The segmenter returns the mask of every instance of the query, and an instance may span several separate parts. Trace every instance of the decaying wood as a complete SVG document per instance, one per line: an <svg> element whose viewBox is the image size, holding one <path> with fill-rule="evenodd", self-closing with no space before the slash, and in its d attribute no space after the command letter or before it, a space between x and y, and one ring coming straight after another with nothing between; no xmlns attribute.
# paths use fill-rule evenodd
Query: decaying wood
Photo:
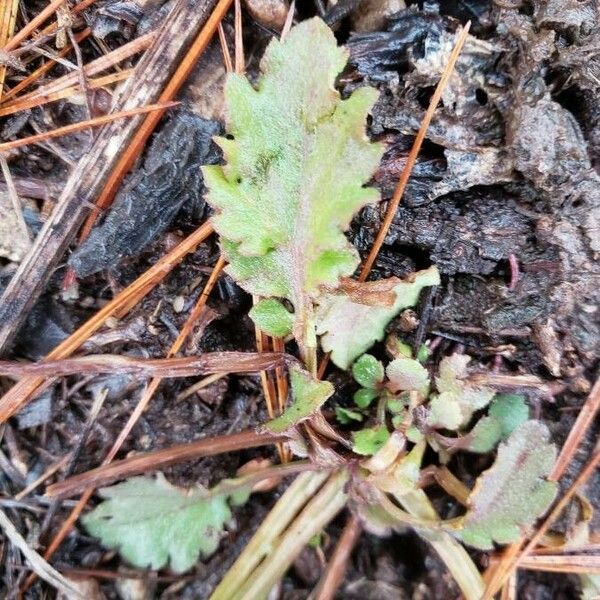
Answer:
<svg viewBox="0 0 600 600"><path fill-rule="evenodd" d="M0 299L0 355L8 350L17 332L41 293L51 275L90 209L91 204L102 187L112 169L119 159L128 139L135 133L143 117L135 117L126 122L114 122L107 125L99 132L91 148L82 158L70 177L52 214L46 222L33 247L25 258ZM127 81L112 110L118 111L128 110L156 101L187 48L209 17L217 0L178 0L165 20L152 44L137 64L132 77Z"/></svg>
<svg viewBox="0 0 600 600"><path fill-rule="evenodd" d="M64 498L77 494L90 487L98 488L119 479L156 470L178 463L193 459L244 449L268 445L284 439L281 435L269 433L257 433L252 430L242 432L214 438L207 438L191 443L182 444L158 451L143 453L133 457L107 464L80 474L48 487L46 491L47 495L58 498Z"/></svg>
<svg viewBox="0 0 600 600"><path fill-rule="evenodd" d="M92 355L76 358L52 361L43 361L29 364L16 361L0 361L0 375L15 376L57 377L78 374L96 374L109 373L132 374L140 376L167 378L184 377L215 373L245 373L256 372L283 366L297 361L293 356L277 352L256 353L231 351L208 353L196 356L155 359L147 359L108 354L102 355Z"/></svg>

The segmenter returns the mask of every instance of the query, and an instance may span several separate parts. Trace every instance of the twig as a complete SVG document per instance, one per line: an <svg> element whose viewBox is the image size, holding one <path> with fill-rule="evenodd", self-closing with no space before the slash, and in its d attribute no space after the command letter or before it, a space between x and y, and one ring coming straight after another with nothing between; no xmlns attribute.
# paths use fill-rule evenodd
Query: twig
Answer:
<svg viewBox="0 0 600 600"><path fill-rule="evenodd" d="M317 587L311 596L311 600L332 600L342 582L347 568L347 564L353 549L357 542L362 531L362 526L359 520L354 514L350 514L334 552L320 581Z"/></svg>
<svg viewBox="0 0 600 600"><path fill-rule="evenodd" d="M17 530L2 510L0 510L0 526L11 543L15 545L22 553L38 576L63 594L68 598L76 598L81 600L85 600L79 590L73 586L73 584L46 562L37 552L30 548L25 540Z"/></svg>
<svg viewBox="0 0 600 600"><path fill-rule="evenodd" d="M100 487L119 479L163 468L178 463L202 457L211 456L227 452L269 445L281 440L282 436L270 433L257 433L251 430L213 438L202 439L191 443L182 444L158 451L144 453L125 459L101 466L48 487L46 492L50 497L64 498L77 494L89 487Z"/></svg>
<svg viewBox="0 0 600 600"><path fill-rule="evenodd" d="M92 355L54 361L42 361L29 364L17 361L0 361L0 375L16 376L57 377L78 374L100 374L109 373L132 374L142 377L174 378L215 373L252 373L283 366L296 360L293 356L275 352L262 353L227 351L201 354L197 356L175 357L160 359L149 359L108 354L100 355Z"/></svg>

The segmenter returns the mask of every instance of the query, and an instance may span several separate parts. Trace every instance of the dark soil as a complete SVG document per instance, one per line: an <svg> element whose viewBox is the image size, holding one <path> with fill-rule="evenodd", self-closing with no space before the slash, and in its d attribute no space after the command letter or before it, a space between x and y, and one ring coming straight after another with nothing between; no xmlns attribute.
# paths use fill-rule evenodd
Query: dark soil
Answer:
<svg viewBox="0 0 600 600"><path fill-rule="evenodd" d="M339 84L344 94L367 82L381 90L370 124L370 135L387 143L387 152L373 180L389 200L429 100L460 24L472 20L471 36L435 116L406 193L375 266L374 277L401 276L436 263L444 278L441 286L423 298L412 327L401 317L389 327L411 343L434 342L433 362L457 348L473 356L478 369L541 376L554 394L524 389L535 415L547 424L558 447L564 442L594 380L599 351L600 153L600 29L596 4L590 0L557 0L491 3L484 0L415 4L393 16L376 31L352 33L362 14L357 2L343 0L325 16L341 42L348 45L351 61ZM219 160L209 139L221 126L223 68L219 45L212 44L181 94L184 105L161 123L141 163L127 179L113 209L88 241L67 259L80 275L77 290L61 290L65 268L61 266L19 336L13 357L38 360L208 216L198 165ZM40 488L17 503L13 496L76 446L94 398L101 388L109 388L107 399L73 469L79 473L100 464L138 400L144 382L117 373L91 379L70 378L57 383L1 430L0 504L34 548L42 551L72 505L64 502L45 526L49 503ZM218 552L186 575L135 572L77 527L64 542L52 563L67 574L93 574L107 598L206 598L284 488L275 491L254 496L240 509ZM230 376L179 402L174 398L198 379L165 380L123 448L121 456L256 426L267 418L258 376ZM353 554L339 599L455 599L460 593L441 562L418 536L408 531L385 538L364 534ZM205 243L121 321L114 321L90 340L87 350L153 357L164 357L194 304L219 253L215 241ZM27 221L34 234L68 174L69 164L86 151L85 134L17 151L9 160L23 196L35 198ZM224 275L208 301L215 317L185 350L188 355L211 350L254 350L254 328L246 315L252 300ZM163 19L164 8L138 14L123 13L125 3L108 1L87 12L95 34L114 48ZM180 485L214 484L254 457L275 457L274 450L260 449L182 464L165 471L169 480ZM62 101L3 120L0 141L32 134L37 123L61 125L85 118L82 107ZM573 599L580 593L578 577L520 571L518 599ZM307 547L282 584L281 599L306 599L324 567L318 551ZM365 256L380 226L387 204L364 210L352 224L351 239ZM2 597L9 597L28 573L23 557L8 544L1 544L0 564L4 567ZM258 59L273 33L246 14L244 26L249 75L256 75ZM593 429L560 486L567 487L592 451L599 430ZM321 549L328 557L344 523L340 518L328 530ZM593 479L584 493L593 502L600 496L600 478ZM45 585L36 583L27 598L52 597ZM7 260L0 271L0 285L5 285L15 269ZM470 469L478 465L457 465L466 483L477 474ZM312 3L301 3L299 19L317 14ZM484 568L490 557L474 552L477 564ZM87 59L98 55L95 45L84 45ZM231 37L233 20L226 18L226 34ZM557 527L569 528L567 517Z"/></svg>

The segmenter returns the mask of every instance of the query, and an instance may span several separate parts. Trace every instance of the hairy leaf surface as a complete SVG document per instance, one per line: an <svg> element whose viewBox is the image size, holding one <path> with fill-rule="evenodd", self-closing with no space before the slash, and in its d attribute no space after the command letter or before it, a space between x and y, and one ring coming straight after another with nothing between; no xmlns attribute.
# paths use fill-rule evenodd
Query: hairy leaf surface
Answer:
<svg viewBox="0 0 600 600"><path fill-rule="evenodd" d="M99 539L105 547L117 549L123 557L136 567L158 569L170 562L171 570L182 573L192 567L200 555L208 556L216 550L224 527L232 516L229 504L239 504L246 500L248 492L232 494L220 491L218 486L209 491L201 487L185 490L172 485L160 473L156 479L147 477L134 477L120 484L101 489L99 494L106 499L82 519L88 532Z"/></svg>
<svg viewBox="0 0 600 600"><path fill-rule="evenodd" d="M227 164L204 167L205 181L209 189L207 200L217 210L212 222L222 239L222 249L229 262L228 271L249 293L269 297L284 297L291 301L298 313L304 311L308 297L317 297L321 286L337 287L340 277L351 275L358 264L358 254L343 234L355 213L364 206L380 199L376 189L363 187L380 161L383 145L370 143L365 134L365 120L378 94L373 88L360 88L344 101L334 87L335 78L346 65L347 51L338 47L333 33L322 20L316 18L302 22L291 30L284 42L274 39L269 45L261 62L262 74L255 89L242 75L230 74L226 84L227 130L233 139L218 138Z"/></svg>
<svg viewBox="0 0 600 600"><path fill-rule="evenodd" d="M529 526L548 509L556 494L557 485L545 479L553 466L556 456L556 448L548 441L549 432L545 425L537 421L526 421L513 432L507 441L499 446L498 455L493 465L479 477L468 499L469 510L462 520L457 536L466 543L483 550L491 550L494 542L505 544L518 539L521 533L521 527Z"/></svg>
<svg viewBox="0 0 600 600"><path fill-rule="evenodd" d="M387 280L390 291L394 291L396 299L391 306L372 305L360 303L357 294L337 293L328 294L319 300L319 306L317 310L317 334L322 335L321 342L324 351L331 352L331 359L340 368L347 369L352 362L376 342L383 339L386 325L402 310L416 304L423 287L440 284L439 272L434 266L429 269L417 272L404 280L393 278ZM381 288L381 281L362 283L365 289L374 284Z"/></svg>

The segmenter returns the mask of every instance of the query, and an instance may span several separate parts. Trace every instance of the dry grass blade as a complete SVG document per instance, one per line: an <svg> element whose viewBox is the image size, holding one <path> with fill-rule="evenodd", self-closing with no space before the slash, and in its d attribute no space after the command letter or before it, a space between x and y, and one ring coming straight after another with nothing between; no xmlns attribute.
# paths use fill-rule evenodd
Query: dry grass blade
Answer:
<svg viewBox="0 0 600 600"><path fill-rule="evenodd" d="M368 256L363 265L359 277L359 281L366 281L376 258L382 246L405 189L435 111L441 99L444 90L453 72L456 63L466 41L470 27L470 20L461 31L437 86L434 92L416 137L409 154L404 168L392 198L389 203L384 220Z"/></svg>
<svg viewBox="0 0 600 600"><path fill-rule="evenodd" d="M0 143L0 152L35 143L51 138L58 137L77 132L89 127L97 127L112 121L158 110L163 110L178 105L178 102L166 102L114 113L98 117L77 123L57 128L53 130L24 138L4 143Z"/></svg>
<svg viewBox="0 0 600 600"><path fill-rule="evenodd" d="M253 430L212 438L203 439L190 443L182 444L158 451L144 453L90 470L48 487L46 492L50 497L64 498L81 492L89 487L97 488L122 478L153 471L178 463L202 457L210 456L238 450L269 445L281 439L278 435L270 433L257 433Z"/></svg>

